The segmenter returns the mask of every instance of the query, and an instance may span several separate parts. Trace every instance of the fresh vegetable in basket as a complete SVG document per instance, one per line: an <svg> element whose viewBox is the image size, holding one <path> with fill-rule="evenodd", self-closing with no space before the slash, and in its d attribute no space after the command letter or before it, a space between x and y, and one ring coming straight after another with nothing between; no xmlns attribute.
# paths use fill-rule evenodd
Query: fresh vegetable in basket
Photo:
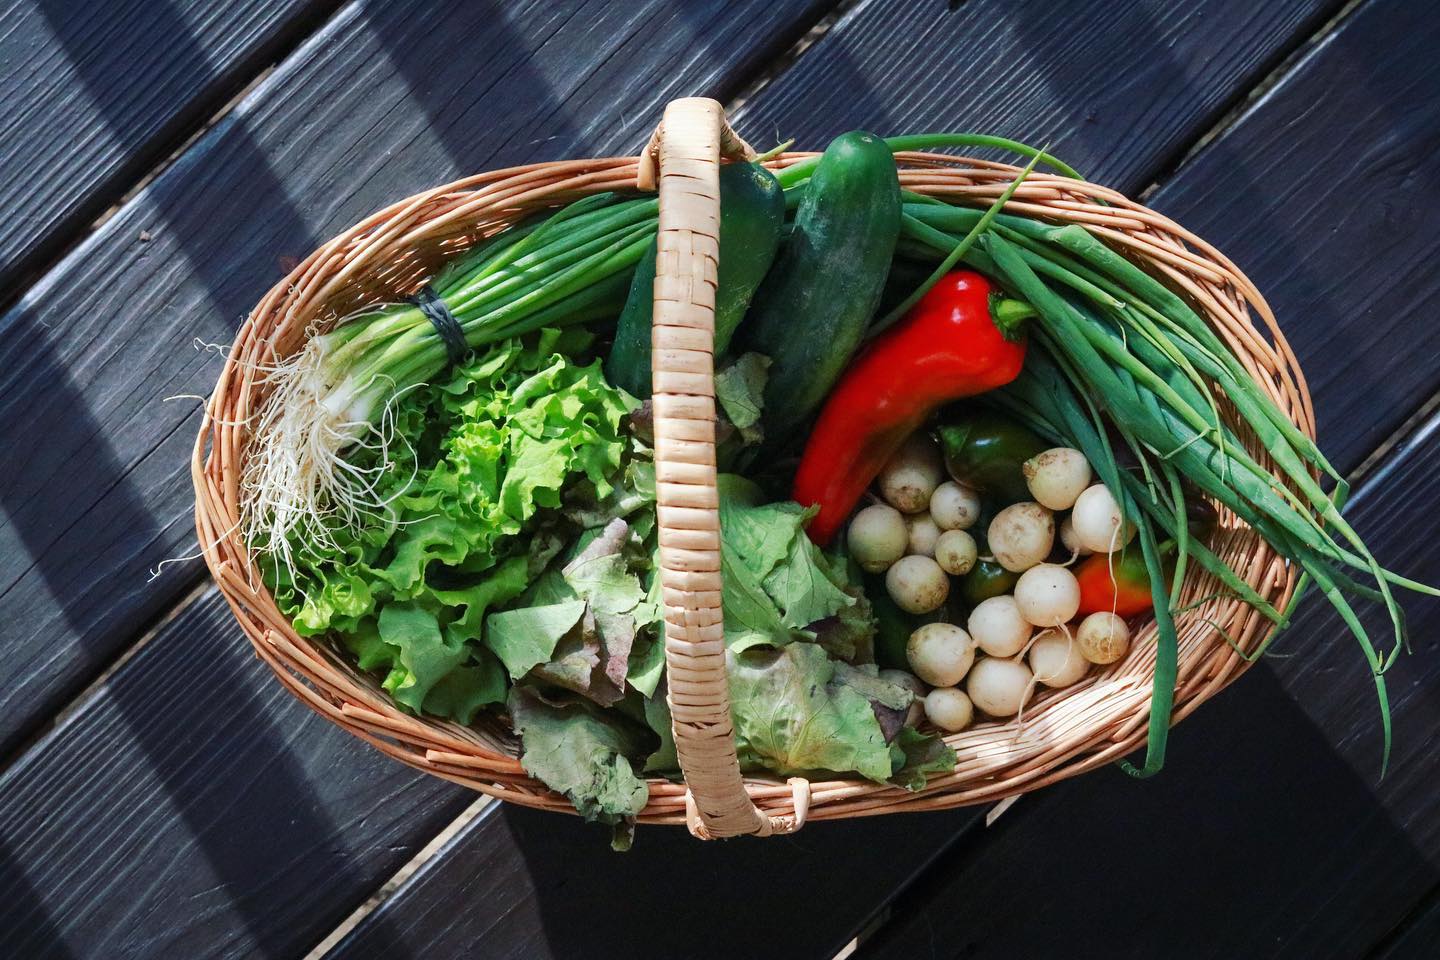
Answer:
<svg viewBox="0 0 1440 960"><path fill-rule="evenodd" d="M401 440L383 452L357 448L343 463L366 482L377 506L358 531L332 519L321 536L295 532L284 550L272 551L263 567L280 606L304 636L337 632L365 669L383 671L385 688L404 706L469 722L479 707L505 699L501 663L517 672L506 644L480 644L486 614L525 592L551 561L590 524L586 512L620 512L644 502L625 491L627 463L634 463L622 425L632 401L605 382L598 363L581 364L570 358L584 349L590 336L579 330L504 341L476 354L439 383L410 390L391 405L390 427Z"/></svg>
<svg viewBox="0 0 1440 960"><path fill-rule="evenodd" d="M1031 499L1022 466L1048 447L1034 432L1010 418L982 408L974 408L942 418L936 432L944 454L947 470L953 478L980 493L991 495L1001 505Z"/></svg>
<svg viewBox="0 0 1440 960"><path fill-rule="evenodd" d="M768 356L772 363L765 399L767 438L772 443L794 439L794 431L815 413L857 349L880 301L900 226L900 194L895 162L888 146L874 135L855 131L831 142L814 168L782 251L755 297L740 338L746 349Z"/></svg>
<svg viewBox="0 0 1440 960"><path fill-rule="evenodd" d="M942 403L1000 388L1020 373L1026 350L1020 325L1031 312L1026 304L1000 297L989 280L969 270L949 274L932 288L901 321L874 340L854 359L830 394L811 433L795 477L793 497L798 502L818 505L820 510L810 528L811 537L823 545L837 533L871 481L905 441Z"/></svg>
<svg viewBox="0 0 1440 960"><path fill-rule="evenodd" d="M1237 515L1316 584L1354 634L1370 665L1381 705L1386 758L1391 738L1385 670L1405 646L1402 616L1391 592L1394 585L1436 596L1436 590L1381 568L1340 513L1348 486L1315 446L1255 383L1231 349L1186 301L1079 224L1059 226L1020 216L999 215L984 238L962 258L1037 308L1033 331L1037 344L1022 376L994 396L997 403L1052 440L1081 449L1117 501L1126 520L1140 527L1139 543L1150 580L1160 640L1146 762L1134 772L1150 775L1162 767L1178 653L1173 616L1187 564L1194 561L1280 627L1288 622L1287 612L1275 610L1208 548L1186 536L1182 476ZM907 203L903 230L908 254L944 258L979 224L984 212L937 202ZM1396 644L1389 655L1380 655L1354 611L1350 598L1377 599L1390 612ZM1222 394L1276 465L1274 474L1255 459L1219 413ZM1177 557L1172 577L1164 576L1158 546L1162 536L1176 539ZM1116 432L1140 470L1122 470L1109 438ZM1334 481L1334 493L1325 492L1315 478L1318 472Z"/></svg>

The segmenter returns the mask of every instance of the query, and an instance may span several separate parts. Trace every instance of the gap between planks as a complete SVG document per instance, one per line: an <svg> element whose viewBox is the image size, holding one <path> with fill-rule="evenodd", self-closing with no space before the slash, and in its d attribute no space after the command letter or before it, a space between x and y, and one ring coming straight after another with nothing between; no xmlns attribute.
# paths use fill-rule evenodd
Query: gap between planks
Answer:
<svg viewBox="0 0 1440 960"><path fill-rule="evenodd" d="M470 805L440 831L319 943L307 953L302 960L319 960L327 954L370 914L394 896L403 884L433 858L465 827L488 808L502 802L481 793Z"/></svg>
<svg viewBox="0 0 1440 960"><path fill-rule="evenodd" d="M82 688L53 714L28 734L9 755L0 759L0 778L41 741L99 694L104 685L145 647L170 623L203 598L215 586L207 576L193 583L187 592L149 624L134 642L125 648Z"/></svg>
<svg viewBox="0 0 1440 960"><path fill-rule="evenodd" d="M757 70L755 76L739 86L738 92L726 99L724 109L727 114L733 114L761 91L786 72L816 43L851 14L873 0L839 0L836 4L807 30L787 49L770 62Z"/></svg>
<svg viewBox="0 0 1440 960"><path fill-rule="evenodd" d="M1241 121L1270 92L1282 84L1300 65L1326 42L1360 6L1373 0L1347 0L1311 34L1302 38L1282 54L1271 69L1253 86L1248 90L1205 131L1186 148L1178 152L1175 161L1165 166L1135 198L1142 203L1147 203L1151 195L1181 174L1190 161L1206 147Z"/></svg>

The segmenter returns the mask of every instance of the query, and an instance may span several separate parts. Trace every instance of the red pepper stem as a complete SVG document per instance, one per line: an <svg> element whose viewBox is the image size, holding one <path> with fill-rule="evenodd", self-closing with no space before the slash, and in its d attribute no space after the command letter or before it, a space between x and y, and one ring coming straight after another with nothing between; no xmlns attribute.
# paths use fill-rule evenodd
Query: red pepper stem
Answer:
<svg viewBox="0 0 1440 960"><path fill-rule="evenodd" d="M989 304L990 314L997 328L1008 342L1018 342L1023 335L1025 322L1039 315L1034 307L1027 302L1011 298L992 296Z"/></svg>

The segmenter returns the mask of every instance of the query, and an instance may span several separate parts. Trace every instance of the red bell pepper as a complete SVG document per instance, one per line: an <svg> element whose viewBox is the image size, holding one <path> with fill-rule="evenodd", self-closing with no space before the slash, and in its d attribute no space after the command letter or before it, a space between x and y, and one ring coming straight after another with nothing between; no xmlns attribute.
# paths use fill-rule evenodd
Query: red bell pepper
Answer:
<svg viewBox="0 0 1440 960"><path fill-rule="evenodd" d="M936 408L951 400L983 393L1011 382L1020 373L1025 356L1023 321L1034 313L1029 304L1000 297L990 281L978 273L962 270L945 275L894 327L877 338L856 357L829 396L811 434L795 478L792 498L803 505L818 505L820 510L807 529L812 540L823 547L833 538L883 466Z"/></svg>
<svg viewBox="0 0 1440 960"><path fill-rule="evenodd" d="M1083 617L1096 612L1112 612L1124 619L1153 610L1153 597L1143 555L1136 546L1117 555L1107 554L1093 554L1079 563L1073 570L1080 587L1080 602L1077 616Z"/></svg>
<svg viewBox="0 0 1440 960"><path fill-rule="evenodd" d="M1082 617L1097 612L1113 612L1123 619L1153 610L1153 595L1142 552L1138 546L1132 545L1113 559L1109 554L1093 554L1077 564L1073 571L1080 586L1080 601L1078 615ZM1200 542L1208 542L1218 525L1218 515L1214 506L1195 490L1186 489L1185 502L1189 535ZM1173 577L1173 559L1170 555L1175 551L1175 541L1167 540L1159 544L1163 572L1167 578Z"/></svg>

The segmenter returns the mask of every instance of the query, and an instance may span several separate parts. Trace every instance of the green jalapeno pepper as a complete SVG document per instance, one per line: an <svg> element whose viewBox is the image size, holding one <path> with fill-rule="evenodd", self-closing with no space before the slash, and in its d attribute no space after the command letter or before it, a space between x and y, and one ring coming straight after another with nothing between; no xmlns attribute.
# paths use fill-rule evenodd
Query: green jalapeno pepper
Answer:
<svg viewBox="0 0 1440 960"><path fill-rule="evenodd" d="M1039 436L1024 426L1002 415L983 409L954 408L942 416L937 432L949 473L957 481L975 489L1000 506L1031 499L1022 470L1023 463L1050 447Z"/></svg>

